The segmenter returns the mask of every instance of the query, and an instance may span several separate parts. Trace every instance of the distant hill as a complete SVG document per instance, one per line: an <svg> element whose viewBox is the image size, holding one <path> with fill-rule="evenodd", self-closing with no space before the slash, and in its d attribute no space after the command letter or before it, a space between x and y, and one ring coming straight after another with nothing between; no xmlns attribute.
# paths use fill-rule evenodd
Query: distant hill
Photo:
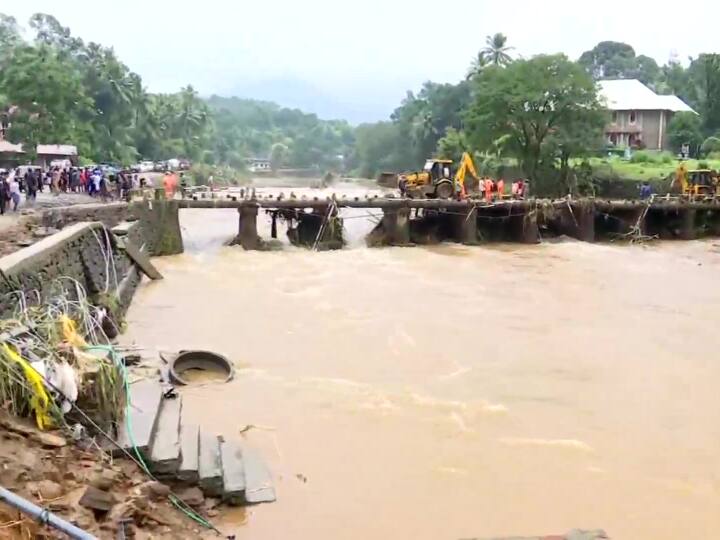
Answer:
<svg viewBox="0 0 720 540"><path fill-rule="evenodd" d="M331 120L336 119L345 120L354 125L366 122L372 122L387 118L389 114L388 108L366 103L360 103L336 99L309 83L298 79L290 78L277 78L256 82L250 82L233 87L223 95L273 102L285 107L299 109L307 113L315 113L320 119Z"/></svg>

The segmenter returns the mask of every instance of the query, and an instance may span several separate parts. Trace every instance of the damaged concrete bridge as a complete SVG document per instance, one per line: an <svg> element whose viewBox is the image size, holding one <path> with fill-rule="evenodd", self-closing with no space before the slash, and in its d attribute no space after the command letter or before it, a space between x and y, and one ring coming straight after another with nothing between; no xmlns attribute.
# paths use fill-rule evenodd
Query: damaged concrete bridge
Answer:
<svg viewBox="0 0 720 540"><path fill-rule="evenodd" d="M294 244L317 248L336 249L343 246L342 227L342 209L380 210L377 225L367 238L368 246L387 245L398 246L434 243L449 240L471 245L492 241L535 243L546 237L566 235L587 242L620 239L632 240L653 238L686 240L709 236L720 236L720 202L716 200L693 201L677 198L654 198L646 200L557 199L539 199L487 201L480 199L453 200L380 197L304 198L277 196L240 199L227 194L226 198L195 198L177 201L179 208L236 208L239 213L239 226L235 243L249 250L263 249L265 241L258 235L257 220L261 209L271 215L273 236L277 235L276 219L288 221L288 236Z"/></svg>

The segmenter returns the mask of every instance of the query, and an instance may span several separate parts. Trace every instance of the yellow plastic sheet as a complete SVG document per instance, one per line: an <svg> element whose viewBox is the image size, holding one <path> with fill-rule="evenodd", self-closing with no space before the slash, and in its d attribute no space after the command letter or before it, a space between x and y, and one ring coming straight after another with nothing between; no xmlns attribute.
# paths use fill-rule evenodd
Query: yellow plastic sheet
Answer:
<svg viewBox="0 0 720 540"><path fill-rule="evenodd" d="M23 369L26 378L30 384L30 387L33 393L30 404L35 413L36 421L38 428L43 429L52 425L52 420L48 412L50 399L45 389L41 375L24 359L13 349L9 347L7 343L3 343L3 349L8 358L20 364Z"/></svg>
<svg viewBox="0 0 720 540"><path fill-rule="evenodd" d="M77 333L75 321L74 321L65 315L61 315L60 320L63 336L68 343L75 347L82 348L86 348L87 344L81 335Z"/></svg>

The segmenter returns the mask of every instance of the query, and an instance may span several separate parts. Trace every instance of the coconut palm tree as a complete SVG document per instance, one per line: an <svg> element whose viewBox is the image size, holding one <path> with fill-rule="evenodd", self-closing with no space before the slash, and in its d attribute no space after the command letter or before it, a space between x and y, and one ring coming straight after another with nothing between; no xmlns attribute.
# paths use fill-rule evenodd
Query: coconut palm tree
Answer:
<svg viewBox="0 0 720 540"><path fill-rule="evenodd" d="M507 36L501 33L497 33L486 37L486 47L480 51L479 56L484 58L485 62L488 64L498 66L504 66L508 64L513 60L509 53L509 52L515 48L507 46Z"/></svg>
<svg viewBox="0 0 720 540"><path fill-rule="evenodd" d="M509 52L515 48L507 46L507 37L501 33L497 33L486 37L486 47L480 50L470 65L466 78L468 80L477 75L486 67L490 65L498 66L502 67L510 63L512 59Z"/></svg>

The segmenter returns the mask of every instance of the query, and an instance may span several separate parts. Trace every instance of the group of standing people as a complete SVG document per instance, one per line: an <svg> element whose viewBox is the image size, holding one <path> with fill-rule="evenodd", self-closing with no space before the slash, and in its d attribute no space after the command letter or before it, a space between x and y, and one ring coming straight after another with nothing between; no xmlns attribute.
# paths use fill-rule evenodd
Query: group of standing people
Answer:
<svg viewBox="0 0 720 540"><path fill-rule="evenodd" d="M495 199L502 199L506 196L505 189L505 180L502 178L495 180L489 177L479 179L479 190L482 197L487 201L491 201ZM523 179L519 179L511 183L511 197L514 199L521 199L526 197L529 182Z"/></svg>

